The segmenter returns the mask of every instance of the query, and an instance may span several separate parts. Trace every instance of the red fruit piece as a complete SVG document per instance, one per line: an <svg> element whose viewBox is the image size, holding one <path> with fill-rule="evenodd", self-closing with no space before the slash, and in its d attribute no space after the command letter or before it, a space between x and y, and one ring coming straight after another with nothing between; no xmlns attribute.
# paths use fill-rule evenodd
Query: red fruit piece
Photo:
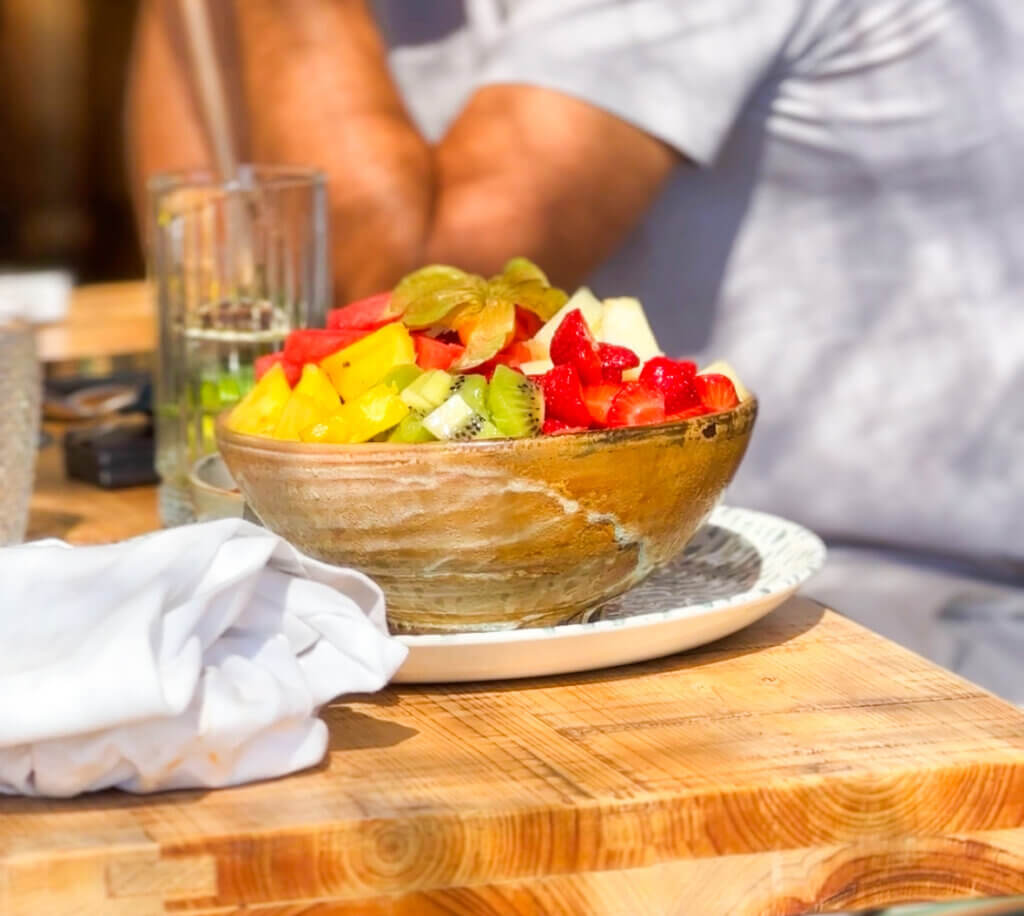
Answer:
<svg viewBox="0 0 1024 916"><path fill-rule="evenodd" d="M514 341L489 361L474 367L473 372L477 374L483 374L489 381L496 367L500 364L518 370L523 363L532 360L532 355L529 349L522 342Z"/></svg>
<svg viewBox="0 0 1024 916"><path fill-rule="evenodd" d="M713 412L727 410L737 405L739 401L733 382L727 376L716 373L709 373L695 376L695 383L696 390L702 404Z"/></svg>
<svg viewBox="0 0 1024 916"><path fill-rule="evenodd" d="M696 371L696 364L686 360L675 360L665 357L653 357L646 362L640 376L641 382L661 392L665 399L666 413L673 414L701 403L694 382Z"/></svg>
<svg viewBox="0 0 1024 916"><path fill-rule="evenodd" d="M302 371L301 365L285 359L284 351L279 351L266 354L254 360L254 375L257 382L275 365L280 364L290 386L294 387L300 378Z"/></svg>
<svg viewBox="0 0 1024 916"><path fill-rule="evenodd" d="M389 290L329 311L326 322L326 329L342 329L375 330L398 319L388 313L391 295Z"/></svg>
<svg viewBox="0 0 1024 916"><path fill-rule="evenodd" d="M533 312L516 305L515 310L516 315L514 336L514 340L521 341L532 339L543 326L543 320Z"/></svg>
<svg viewBox="0 0 1024 916"><path fill-rule="evenodd" d="M328 356L344 348L368 335L371 331L362 329L299 329L291 332L286 339L284 349L284 358L301 366L306 363L318 363Z"/></svg>
<svg viewBox="0 0 1024 916"><path fill-rule="evenodd" d="M587 325L580 309L574 309L566 315L552 337L550 348L550 357L555 366L566 365L574 366L583 382L587 384L596 384L602 381L602 366L598 346Z"/></svg>
<svg viewBox="0 0 1024 916"><path fill-rule="evenodd" d="M620 386L616 384L598 384L600 385L585 386L583 390L583 399L594 422L601 427L607 425L607 417L613 401L620 391Z"/></svg>
<svg viewBox="0 0 1024 916"><path fill-rule="evenodd" d="M547 417L543 423L542 430L542 435L558 435L586 431L587 427L580 427L572 426L552 417Z"/></svg>
<svg viewBox="0 0 1024 916"><path fill-rule="evenodd" d="M672 422L685 420L700 416L707 415L713 411L701 404L667 415L665 421Z"/></svg>
<svg viewBox="0 0 1024 916"><path fill-rule="evenodd" d="M621 383L623 371L640 365L639 358L635 352L626 347L602 342L598 344L598 353L602 368L602 376L604 381L612 383Z"/></svg>
<svg viewBox="0 0 1024 916"><path fill-rule="evenodd" d="M661 392L640 382L627 382L621 386L620 390L613 401L607 415L607 425L611 427L648 425L664 422L666 417L665 400Z"/></svg>
<svg viewBox="0 0 1024 916"><path fill-rule="evenodd" d="M577 427L588 427L591 423L591 416L583 399L583 390L578 373L572 365L558 365L539 378L545 399L545 414L570 426Z"/></svg>
<svg viewBox="0 0 1024 916"><path fill-rule="evenodd" d="M446 370L463 354L465 348L460 345L447 343L423 334L412 333L416 355L416 362L419 367L425 370L437 369Z"/></svg>

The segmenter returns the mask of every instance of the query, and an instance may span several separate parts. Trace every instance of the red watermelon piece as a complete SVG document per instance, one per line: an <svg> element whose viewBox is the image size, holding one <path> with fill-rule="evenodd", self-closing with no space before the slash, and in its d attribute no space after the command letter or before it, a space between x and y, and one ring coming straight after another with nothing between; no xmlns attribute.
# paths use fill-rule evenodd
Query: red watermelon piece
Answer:
<svg viewBox="0 0 1024 916"><path fill-rule="evenodd" d="M257 382L275 365L280 364L290 386L294 387L301 376L302 366L286 359L283 350L257 357L254 362L254 375Z"/></svg>
<svg viewBox="0 0 1024 916"><path fill-rule="evenodd" d="M284 349L284 358L301 366L307 363L318 363L328 356L346 347L368 335L372 331L365 329L300 329L291 332L286 339Z"/></svg>
<svg viewBox="0 0 1024 916"><path fill-rule="evenodd" d="M388 310L392 292L386 291L329 311L326 322L327 329L340 329L375 330L397 320L397 316L389 315Z"/></svg>
<svg viewBox="0 0 1024 916"><path fill-rule="evenodd" d="M413 333L412 337L416 351L416 361L418 366L425 370L437 369L446 370L463 354L465 348L458 344L447 343L424 334Z"/></svg>

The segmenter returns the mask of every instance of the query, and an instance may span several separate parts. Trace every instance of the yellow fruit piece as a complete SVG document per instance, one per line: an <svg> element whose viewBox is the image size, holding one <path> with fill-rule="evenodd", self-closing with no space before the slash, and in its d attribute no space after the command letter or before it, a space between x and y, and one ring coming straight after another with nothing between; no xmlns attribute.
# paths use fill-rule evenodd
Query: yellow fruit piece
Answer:
<svg viewBox="0 0 1024 916"><path fill-rule="evenodd" d="M335 389L346 403L353 401L374 386L393 368L398 365L415 363L416 354L414 344L407 328L401 322L394 322L357 341L346 348L324 359L320 365L327 374Z"/></svg>
<svg viewBox="0 0 1024 916"><path fill-rule="evenodd" d="M313 424L301 432L302 441L340 444L365 442L397 425L409 412L409 408L389 385L378 385L365 392L354 400L345 404L333 415Z"/></svg>
<svg viewBox="0 0 1024 916"><path fill-rule="evenodd" d="M300 431L305 429L335 413L341 406L340 399L325 373L313 364L305 364L301 377L290 397L272 433L275 438L296 441L300 441Z"/></svg>
<svg viewBox="0 0 1024 916"><path fill-rule="evenodd" d="M228 428L241 433L255 435L270 435L278 423L291 395L291 389L281 365L274 365L238 404L233 410L227 422Z"/></svg>

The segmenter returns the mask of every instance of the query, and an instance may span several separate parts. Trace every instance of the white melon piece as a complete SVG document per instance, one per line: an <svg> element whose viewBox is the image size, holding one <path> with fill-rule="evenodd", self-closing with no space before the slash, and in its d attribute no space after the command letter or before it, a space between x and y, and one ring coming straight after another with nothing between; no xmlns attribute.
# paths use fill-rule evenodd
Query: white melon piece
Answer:
<svg viewBox="0 0 1024 916"><path fill-rule="evenodd" d="M534 361L548 360L550 355L550 345L552 337L566 315L575 309L580 309L587 325L594 336L599 339L604 309L602 304L587 287L580 287L563 307L543 326L531 340L526 342Z"/></svg>
<svg viewBox="0 0 1024 916"><path fill-rule="evenodd" d="M729 363L723 360L716 360L700 370L697 374L720 374L729 378L733 383L736 390L737 396L741 402L745 401L752 396L750 390L743 384L735 370Z"/></svg>
<svg viewBox="0 0 1024 916"><path fill-rule="evenodd" d="M549 358L541 359L524 362L519 367L520 371L527 376L535 376L542 375L549 371L553 368L553 364Z"/></svg>
<svg viewBox="0 0 1024 916"><path fill-rule="evenodd" d="M597 337L598 341L629 347L639 358L641 366L652 357L664 355L658 344L639 300L627 297L605 299L604 303L601 327ZM634 380L639 377L640 368L623 372L624 380Z"/></svg>

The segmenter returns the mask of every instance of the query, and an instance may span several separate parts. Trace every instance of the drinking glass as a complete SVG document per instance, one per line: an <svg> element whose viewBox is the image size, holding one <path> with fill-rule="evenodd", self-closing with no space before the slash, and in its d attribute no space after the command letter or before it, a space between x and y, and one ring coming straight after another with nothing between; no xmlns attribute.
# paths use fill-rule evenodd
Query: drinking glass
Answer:
<svg viewBox="0 0 1024 916"><path fill-rule="evenodd" d="M193 521L188 471L201 456L215 451L214 420L218 413L239 401L253 384L253 360L280 347L293 328L322 325L330 299L326 189L324 175L316 170L281 166L243 165L230 182L202 172L157 175L149 183L150 220L149 274L156 291L159 321L159 342L155 390L156 466L161 478L158 507L165 526Z"/></svg>
<svg viewBox="0 0 1024 916"><path fill-rule="evenodd" d="M33 484L38 441L41 404L41 375L36 353L34 329L28 324L0 319L0 389L4 397L4 407L0 411L0 546L19 543L24 539Z"/></svg>

